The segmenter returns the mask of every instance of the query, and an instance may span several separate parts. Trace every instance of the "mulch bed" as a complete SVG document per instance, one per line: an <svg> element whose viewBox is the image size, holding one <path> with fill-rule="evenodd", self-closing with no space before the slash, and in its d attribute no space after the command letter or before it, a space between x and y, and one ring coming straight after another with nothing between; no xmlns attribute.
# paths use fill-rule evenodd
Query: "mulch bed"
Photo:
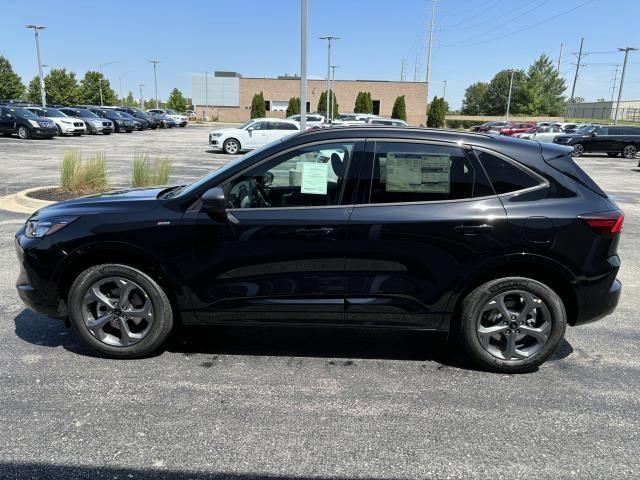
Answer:
<svg viewBox="0 0 640 480"><path fill-rule="evenodd" d="M86 193L77 193L65 191L58 188L52 188L48 189L45 189L28 192L27 196L31 198L42 200L52 201L56 202L80 197L86 195Z"/></svg>

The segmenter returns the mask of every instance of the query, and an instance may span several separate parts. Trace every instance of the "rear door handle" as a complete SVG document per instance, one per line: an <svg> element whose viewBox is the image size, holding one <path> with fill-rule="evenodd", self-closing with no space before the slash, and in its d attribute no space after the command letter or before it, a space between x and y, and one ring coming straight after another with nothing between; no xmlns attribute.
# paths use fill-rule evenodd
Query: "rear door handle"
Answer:
<svg viewBox="0 0 640 480"><path fill-rule="evenodd" d="M459 225L453 228L456 232L467 236L472 236L485 233L490 233L493 229L493 225L487 224L479 224L477 225Z"/></svg>
<svg viewBox="0 0 640 480"><path fill-rule="evenodd" d="M295 230L295 234L302 236L314 237L321 236L327 236L333 233L334 229L330 227L323 227L311 228L303 227Z"/></svg>

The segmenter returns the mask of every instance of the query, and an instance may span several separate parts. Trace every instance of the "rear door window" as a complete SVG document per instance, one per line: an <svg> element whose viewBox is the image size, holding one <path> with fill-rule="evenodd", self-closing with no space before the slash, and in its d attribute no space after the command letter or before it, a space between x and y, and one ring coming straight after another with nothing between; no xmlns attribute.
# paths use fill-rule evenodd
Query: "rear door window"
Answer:
<svg viewBox="0 0 640 480"><path fill-rule="evenodd" d="M495 191L499 195L518 191L530 188L535 187L541 184L541 180L526 171L522 168L511 162L496 155L480 150L476 150L477 155L488 176Z"/></svg>

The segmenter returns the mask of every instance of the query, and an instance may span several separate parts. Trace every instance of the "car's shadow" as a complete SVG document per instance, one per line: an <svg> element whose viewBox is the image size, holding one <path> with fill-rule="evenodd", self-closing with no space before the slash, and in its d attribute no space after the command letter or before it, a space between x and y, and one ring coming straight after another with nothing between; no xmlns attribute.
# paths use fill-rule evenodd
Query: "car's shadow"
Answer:
<svg viewBox="0 0 640 480"><path fill-rule="evenodd" d="M167 342L164 350L189 356L194 354L219 355L286 356L344 359L376 359L433 362L439 365L474 370L478 369L467 360L457 342L449 341L444 333L372 328L251 326L217 326L213 327L183 327L176 329ZM78 355L98 356L82 344L62 321L53 320L26 309L14 318L16 336L30 343L48 347L61 347ZM550 361L563 359L572 353L574 348L564 339Z"/></svg>

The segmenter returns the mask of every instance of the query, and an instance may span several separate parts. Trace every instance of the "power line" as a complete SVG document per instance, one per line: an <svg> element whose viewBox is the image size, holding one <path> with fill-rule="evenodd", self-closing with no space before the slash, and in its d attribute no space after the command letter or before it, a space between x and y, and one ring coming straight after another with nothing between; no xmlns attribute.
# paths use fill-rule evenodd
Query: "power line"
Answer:
<svg viewBox="0 0 640 480"><path fill-rule="evenodd" d="M527 7L530 5L534 5L533 8L527 10L521 14L514 17L510 19L506 22L485 32L485 34L509 24L515 20L523 16L532 11L537 9L549 1L547 0L541 4L536 4L535 0L528 3L523 4L515 9L507 12L503 14L489 19L470 26L466 26L462 28L445 28L446 31L452 31L467 30L472 29L480 25L486 24L503 17L508 16L518 11L523 7ZM476 38L475 36L470 38ZM482 36L483 34L477 35Z"/></svg>
<svg viewBox="0 0 640 480"><path fill-rule="evenodd" d="M459 22L448 27L447 26L447 30L452 29L469 21L471 21L477 18L477 13ZM479 4L480 8L479 10L488 11L502 1L503 0L495 0L494 2L488 5L484 5L481 3ZM475 4L478 5L478 3ZM472 11L474 10L473 8Z"/></svg>

